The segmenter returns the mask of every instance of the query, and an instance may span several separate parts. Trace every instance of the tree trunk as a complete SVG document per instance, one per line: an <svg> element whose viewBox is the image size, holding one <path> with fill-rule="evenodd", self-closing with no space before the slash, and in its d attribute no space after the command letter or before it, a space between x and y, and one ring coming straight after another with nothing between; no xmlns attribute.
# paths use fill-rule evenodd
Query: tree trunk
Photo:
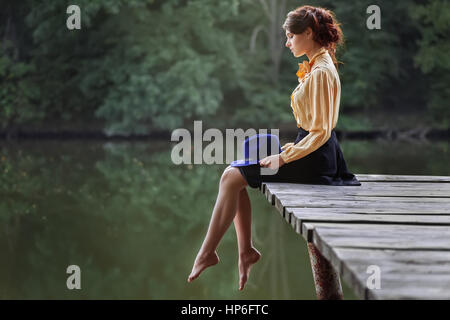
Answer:
<svg viewBox="0 0 450 320"><path fill-rule="evenodd" d="M284 48L283 41L283 32L282 25L284 21L284 17L286 13L286 0L270 0L269 12L270 14L270 24L268 36L269 36L269 46L271 62L272 62L271 79L274 84L278 84L279 80L279 75L281 60L281 56Z"/></svg>
<svg viewBox="0 0 450 320"><path fill-rule="evenodd" d="M284 35L282 27L286 13L286 0L259 0L264 13L268 19L269 23L267 29L260 25L254 28L250 41L250 52L254 52L257 35L263 30L266 31L269 47L269 55L271 62L271 68L269 75L273 84L278 84L279 80L279 74L281 61L281 57L284 47Z"/></svg>

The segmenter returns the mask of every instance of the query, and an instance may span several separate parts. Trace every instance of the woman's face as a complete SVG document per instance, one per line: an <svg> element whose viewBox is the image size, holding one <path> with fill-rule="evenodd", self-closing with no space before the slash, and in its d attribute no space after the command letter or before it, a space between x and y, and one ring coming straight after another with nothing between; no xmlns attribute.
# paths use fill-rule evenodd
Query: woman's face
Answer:
<svg viewBox="0 0 450 320"><path fill-rule="evenodd" d="M312 31L311 28L307 28L303 33L299 34L294 34L292 33L288 30L286 30L286 34L287 40L285 45L289 48L295 57L300 57L305 54L309 51L312 44L311 35Z"/></svg>

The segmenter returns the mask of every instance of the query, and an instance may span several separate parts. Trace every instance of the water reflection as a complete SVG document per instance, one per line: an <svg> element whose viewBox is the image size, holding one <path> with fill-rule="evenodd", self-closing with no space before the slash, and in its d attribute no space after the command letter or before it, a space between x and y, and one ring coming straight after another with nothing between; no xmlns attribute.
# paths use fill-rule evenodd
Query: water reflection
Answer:
<svg viewBox="0 0 450 320"><path fill-rule="evenodd" d="M5 299L275 299L315 299L312 276L305 243L280 217L274 208L254 189L249 192L252 204L254 244L262 253L261 261L252 269L252 274L244 292L238 292L237 245L235 232L232 226L225 236L218 250L221 261L218 265L205 271L200 278L189 285L186 280L206 230L216 198L220 176L226 165L173 165L170 160L170 150L166 142L113 143L95 142L22 141L11 144L1 142L0 169L0 249L3 254L0 276L0 298ZM341 145L350 169L356 173L373 173L449 175L450 150L447 142L415 143L376 141L344 141ZM81 290L68 290L66 269L71 263L81 267ZM346 298L355 297L344 287Z"/></svg>

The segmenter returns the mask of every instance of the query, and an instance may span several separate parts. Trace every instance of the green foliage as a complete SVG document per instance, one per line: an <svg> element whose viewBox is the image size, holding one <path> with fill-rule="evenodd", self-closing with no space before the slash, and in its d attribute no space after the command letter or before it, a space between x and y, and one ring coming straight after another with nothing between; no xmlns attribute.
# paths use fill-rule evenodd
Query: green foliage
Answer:
<svg viewBox="0 0 450 320"><path fill-rule="evenodd" d="M23 62L17 62L13 60L7 52L10 47L9 42L4 42L4 49L0 48L0 129L13 129L16 125L25 123L32 120L37 121L43 118L43 112L37 108L33 100L39 94L39 88L33 80L34 65Z"/></svg>
<svg viewBox="0 0 450 320"><path fill-rule="evenodd" d="M235 64L231 60L238 57L232 46L233 38L215 27L216 16L209 6L201 6L205 1L191 1L188 6L178 9L176 15L181 22L171 27L177 5L170 2L163 5L161 12L143 12L141 21L135 21L136 14L132 11L124 19L122 28L124 33L128 32L125 43L118 44L115 54L122 57L123 64L118 66L116 57L110 57L110 65L104 67L111 70L112 87L96 114L108 120L108 130L112 133L127 133L132 127L135 133L146 133L152 128L164 128L173 129L182 125L186 121L213 114L218 109L223 97L223 92L228 85L220 82L227 75L226 66ZM220 13L226 15L226 10ZM195 25L191 21L198 21ZM228 9L231 15L232 10Z"/></svg>
<svg viewBox="0 0 450 320"><path fill-rule="evenodd" d="M211 0L114 0L80 1L82 30L68 30L65 25L69 1L29 0L20 2L7 1L1 13L0 38L4 39L0 52L0 125L7 129L43 121L47 123L100 122L108 134L144 134L156 129L171 129L190 126L194 120L202 119L219 127L276 127L285 122L293 122L289 96L296 84L297 62L287 50L283 51L278 61L272 43L285 44L280 22L279 35L269 30L274 17L269 15L280 9L280 2L266 10L261 1L237 0L222 2ZM437 126L448 126L450 115L447 107L450 94L448 85L450 64L448 35L450 9L447 1L440 0L378 1L381 11L381 30L368 30L366 26L368 0L354 2L315 0L311 4L332 9L341 23L347 44L337 52L342 85L341 113L345 123L341 126L352 130L352 122L359 127L373 120L375 114L388 115L392 112L401 113L430 114ZM293 0L286 0L286 10L293 10L299 3ZM367 121L357 121L363 115ZM373 122L367 126L380 126Z"/></svg>
<svg viewBox="0 0 450 320"><path fill-rule="evenodd" d="M450 5L449 1L433 0L428 3L411 8L410 12L414 22L420 25L421 38L418 42L419 46L419 50L414 58L415 63L428 78L429 83L428 102L428 106L436 122L448 128L450 125L450 108L448 107L450 98L450 88L448 84L450 83L450 59L448 53L450 49L449 35L450 31Z"/></svg>

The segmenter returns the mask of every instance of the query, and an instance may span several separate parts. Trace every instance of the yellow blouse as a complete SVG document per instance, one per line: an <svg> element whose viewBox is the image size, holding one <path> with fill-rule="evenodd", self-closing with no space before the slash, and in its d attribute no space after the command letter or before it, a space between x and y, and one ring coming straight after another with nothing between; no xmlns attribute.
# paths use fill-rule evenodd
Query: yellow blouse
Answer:
<svg viewBox="0 0 450 320"><path fill-rule="evenodd" d="M306 156L319 148L330 138L332 130L336 127L339 110L341 87L339 76L331 57L326 48L322 47L309 61L305 61L299 65L299 71L296 73L299 78L299 84L294 90L291 96L291 106L298 126L309 132L309 134L296 144L292 143L285 144L282 148L281 156L285 163L294 161Z"/></svg>

